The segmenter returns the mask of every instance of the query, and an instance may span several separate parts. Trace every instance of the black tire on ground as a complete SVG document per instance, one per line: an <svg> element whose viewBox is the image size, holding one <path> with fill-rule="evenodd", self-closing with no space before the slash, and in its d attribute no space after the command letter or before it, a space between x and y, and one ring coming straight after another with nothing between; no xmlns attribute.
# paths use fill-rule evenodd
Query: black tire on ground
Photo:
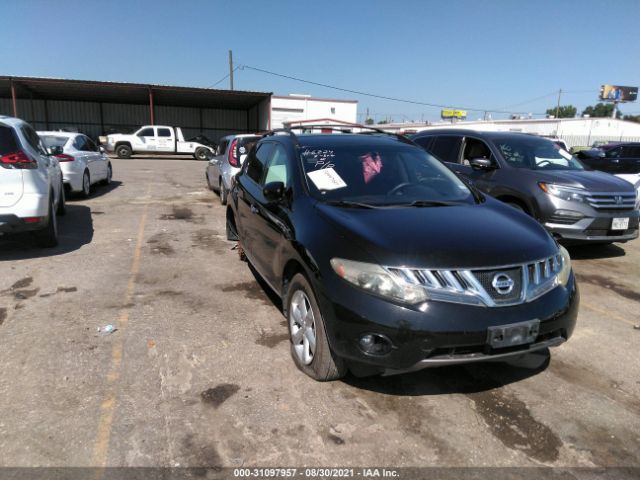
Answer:
<svg viewBox="0 0 640 480"><path fill-rule="evenodd" d="M83 198L87 198L90 196L91 192L90 174L88 170L85 170L83 175L83 179L82 190L80 193Z"/></svg>
<svg viewBox="0 0 640 480"><path fill-rule="evenodd" d="M58 243L58 238L57 217L54 212L53 199L50 199L47 225L41 230L34 232L36 242L40 247L47 248L55 247Z"/></svg>
<svg viewBox="0 0 640 480"><path fill-rule="evenodd" d="M194 157L198 160L202 161L206 161L208 158L208 152L209 152L206 148L202 147L198 147L195 151L194 153Z"/></svg>
<svg viewBox="0 0 640 480"><path fill-rule="evenodd" d="M59 198L58 200L57 215L61 215L61 216L66 214L66 200L65 189L63 184L61 181L60 188Z"/></svg>
<svg viewBox="0 0 640 480"><path fill-rule="evenodd" d="M211 184L208 173L205 173L205 175L207 183L208 188L212 191L214 191L214 189L212 185Z"/></svg>
<svg viewBox="0 0 640 480"><path fill-rule="evenodd" d="M344 360L337 356L332 352L328 342L324 321L311 286L303 274L296 274L292 279L287 290L284 311L288 325L291 344L291 355L296 366L305 374L318 381L328 381L342 378L346 373L347 369ZM305 306L313 312L313 329L315 333L316 345L311 362L305 365L296 352L292 330L292 324L295 323L292 308L292 299L299 290L306 296Z"/></svg>
<svg viewBox="0 0 640 480"><path fill-rule="evenodd" d="M235 225L233 225L232 220L228 214L226 224L226 236L227 240L232 241L238 241L239 239Z"/></svg>
<svg viewBox="0 0 640 480"><path fill-rule="evenodd" d="M112 167L110 163L108 165L107 177L101 181L101 184L104 185L108 185L111 183L112 179Z"/></svg>
<svg viewBox="0 0 640 480"><path fill-rule="evenodd" d="M120 145L116 147L115 152L118 158L130 158L132 154L132 150L130 146L126 145Z"/></svg>
<svg viewBox="0 0 640 480"><path fill-rule="evenodd" d="M220 184L220 189L219 194L220 198L220 202L223 206L227 204L228 196L228 192L224 184L222 179L221 178L219 182Z"/></svg>

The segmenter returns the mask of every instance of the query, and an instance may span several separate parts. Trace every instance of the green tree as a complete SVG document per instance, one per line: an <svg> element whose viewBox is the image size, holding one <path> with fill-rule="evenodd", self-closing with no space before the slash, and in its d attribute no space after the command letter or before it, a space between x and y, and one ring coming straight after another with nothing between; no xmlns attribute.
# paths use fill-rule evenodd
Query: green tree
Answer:
<svg viewBox="0 0 640 480"><path fill-rule="evenodd" d="M385 119L378 121L378 124L385 124L390 123Z"/></svg>
<svg viewBox="0 0 640 480"><path fill-rule="evenodd" d="M366 119L364 123L366 125L370 125L374 124L374 120L370 117Z"/></svg>
<svg viewBox="0 0 640 480"><path fill-rule="evenodd" d="M623 119L627 121L636 122L636 123L640 123L640 115L624 115Z"/></svg>
<svg viewBox="0 0 640 480"><path fill-rule="evenodd" d="M563 106L550 108L546 110L546 114L550 116L556 116L556 110L558 110L557 118L574 118L577 112L577 108L572 105L565 105Z"/></svg>
<svg viewBox="0 0 640 480"><path fill-rule="evenodd" d="M599 103L594 106L588 106L583 110L582 115L588 115L591 117L611 117L613 112L614 105L610 103ZM622 113L618 110L617 113L616 118L622 118Z"/></svg>

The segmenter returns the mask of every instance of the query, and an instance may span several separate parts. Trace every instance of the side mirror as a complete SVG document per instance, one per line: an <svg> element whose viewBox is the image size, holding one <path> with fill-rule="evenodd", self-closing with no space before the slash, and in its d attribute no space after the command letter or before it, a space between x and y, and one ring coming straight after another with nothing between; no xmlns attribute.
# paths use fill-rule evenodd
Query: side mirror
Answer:
<svg viewBox="0 0 640 480"><path fill-rule="evenodd" d="M61 146L53 146L48 148L47 147L47 151L50 156L55 156L59 155L63 153L63 147Z"/></svg>
<svg viewBox="0 0 640 480"><path fill-rule="evenodd" d="M285 187L283 182L279 181L274 181L266 184L263 188L263 194L268 203L274 203L280 200L284 197Z"/></svg>
<svg viewBox="0 0 640 480"><path fill-rule="evenodd" d="M473 169L480 170L491 170L495 169L494 163L490 160L486 158L473 158L469 160L470 165Z"/></svg>
<svg viewBox="0 0 640 480"><path fill-rule="evenodd" d="M105 148L102 146L97 147L99 148L100 153L105 153Z"/></svg>

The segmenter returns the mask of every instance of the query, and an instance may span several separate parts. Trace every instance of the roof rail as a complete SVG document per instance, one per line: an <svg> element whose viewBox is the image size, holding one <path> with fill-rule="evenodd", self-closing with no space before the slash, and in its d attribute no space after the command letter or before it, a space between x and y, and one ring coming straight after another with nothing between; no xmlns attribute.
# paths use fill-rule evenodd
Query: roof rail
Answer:
<svg viewBox="0 0 640 480"><path fill-rule="evenodd" d="M324 128L330 128L333 130L337 130L343 133L350 133L370 135L373 134L382 134L396 137L400 141L407 144L416 145L413 141L404 135L398 133L385 131L379 128L358 124L349 125L339 124L311 124L305 125L292 126L271 130L265 133L262 138L280 133L286 133L292 136L295 141L299 143L299 137L291 130L302 130ZM354 127L356 129L365 129L370 131L364 132L353 132Z"/></svg>

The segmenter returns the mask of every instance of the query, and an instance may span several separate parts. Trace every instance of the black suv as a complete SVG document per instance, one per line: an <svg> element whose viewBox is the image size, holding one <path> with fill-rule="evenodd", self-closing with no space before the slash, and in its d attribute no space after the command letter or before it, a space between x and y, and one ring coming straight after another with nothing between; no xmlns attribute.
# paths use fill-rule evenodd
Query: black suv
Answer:
<svg viewBox="0 0 640 480"><path fill-rule="evenodd" d="M587 171L575 157L548 139L526 134L507 132L486 132L458 129L434 129L414 134L411 139L445 163L450 169L468 179L480 190L534 217L541 223L557 238L568 243L601 243L624 242L638 237L638 202L636 190L630 183L603 172Z"/></svg>
<svg viewBox="0 0 640 480"><path fill-rule="evenodd" d="M570 338L576 322L579 296L568 253L535 220L469 187L434 158L405 138L376 132L372 134L295 134L290 130L266 134L251 151L235 180L227 212L227 235L230 240L239 240L239 247L255 270L282 300L284 314L288 321L292 356L297 367L316 380L339 379L348 369L357 375L410 371L431 366L502 359L557 345Z"/></svg>
<svg viewBox="0 0 640 480"><path fill-rule="evenodd" d="M613 143L604 145L594 149L579 151L576 155L581 161L585 165L591 169L603 171L614 174L635 174L640 173L640 143Z"/></svg>

